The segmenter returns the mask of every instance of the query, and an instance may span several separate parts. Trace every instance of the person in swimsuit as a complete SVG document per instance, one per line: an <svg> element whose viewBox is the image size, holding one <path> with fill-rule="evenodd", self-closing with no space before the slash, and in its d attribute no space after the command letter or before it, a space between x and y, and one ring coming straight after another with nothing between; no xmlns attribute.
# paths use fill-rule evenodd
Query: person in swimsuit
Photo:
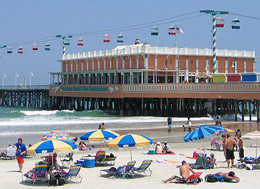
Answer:
<svg viewBox="0 0 260 189"><path fill-rule="evenodd" d="M239 182L240 180L240 178L236 176L234 172L232 171L228 172L230 173L219 172L214 174L214 176L218 178L218 181L223 181L221 182L225 181L223 182L229 182L235 180L235 182Z"/></svg>
<svg viewBox="0 0 260 189"><path fill-rule="evenodd" d="M182 161L182 166L180 166L180 175L183 179L187 179L190 175L190 172L194 174L196 172L185 162L187 161ZM165 180L162 180L162 182L166 183L177 178L181 178L179 176L173 175L173 176Z"/></svg>
<svg viewBox="0 0 260 189"><path fill-rule="evenodd" d="M235 140L230 137L230 134L227 134L227 139L225 140L226 156L228 168L230 168L230 159L231 161L231 169L233 166L235 157L234 156L234 149L233 149L236 144Z"/></svg>
<svg viewBox="0 0 260 189"><path fill-rule="evenodd" d="M17 143L14 144L14 147L16 147L16 157L18 164L19 168L19 172L23 173L22 172L24 161L24 155L26 154L27 150L25 144L23 144L22 138L19 138Z"/></svg>

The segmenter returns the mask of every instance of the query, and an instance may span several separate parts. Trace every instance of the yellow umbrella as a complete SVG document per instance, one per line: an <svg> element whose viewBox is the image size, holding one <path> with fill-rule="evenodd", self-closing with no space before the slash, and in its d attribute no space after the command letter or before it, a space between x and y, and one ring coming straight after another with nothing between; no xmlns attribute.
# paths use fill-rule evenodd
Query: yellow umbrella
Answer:
<svg viewBox="0 0 260 189"><path fill-rule="evenodd" d="M50 153L54 151L58 152L63 151L67 151L75 149L77 149L77 145L73 143L67 142L69 141L59 140L45 140L47 141L42 141L37 143L33 145L29 148L27 150L28 153L41 153L45 152Z"/></svg>
<svg viewBox="0 0 260 189"><path fill-rule="evenodd" d="M123 135L116 138L108 143L108 147L121 147L119 148L126 147L143 146L147 146L153 143L153 140L145 136L141 135L131 134L126 134L128 135ZM131 149L130 147L131 161L132 159L132 154Z"/></svg>

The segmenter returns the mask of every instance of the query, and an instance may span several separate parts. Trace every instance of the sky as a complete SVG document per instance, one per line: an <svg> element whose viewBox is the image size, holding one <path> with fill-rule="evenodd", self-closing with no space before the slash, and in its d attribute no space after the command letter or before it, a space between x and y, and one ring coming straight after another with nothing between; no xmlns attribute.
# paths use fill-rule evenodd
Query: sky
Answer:
<svg viewBox="0 0 260 189"><path fill-rule="evenodd" d="M232 14L222 16L225 20L225 27L217 30L217 49L223 49L256 51L256 57L260 56L260 36L258 35L260 28L260 19L250 18L254 17L260 18L259 8L260 6L260 0L254 0L247 1L239 0L219 0L217 1L207 0L108 0L24 0L0 0L0 10L1 14L0 23L0 45L7 45L12 48L13 54L7 54L5 49L1 49L0 68L0 85L3 85L3 72L6 76L4 82L5 86L14 85L16 72L19 76L17 79L18 84L23 83L25 79L29 85L30 76L30 72L34 73L31 79L32 85L46 85L50 84L50 72L61 72L61 63L57 62L62 57L62 40L54 36L59 34L72 35L70 46L67 47L66 53L74 53L108 49L112 49L117 46L116 37L121 31L124 37L124 45L130 45L134 43L135 39L139 39L143 42L148 42L153 46L166 47L174 47L174 38L168 35L167 30L173 21L175 26L182 28L184 33L177 36L178 47L182 48L186 47L191 48L212 48L212 18L210 15L199 13L200 10L210 9L228 11ZM231 30L230 22L237 16L241 23L241 30ZM159 36L150 36L152 23L159 28ZM111 37L111 43L107 44L103 43L103 37L106 31ZM77 47L77 41L81 35L84 41L84 47ZM39 51L32 51L32 44L35 42L39 45ZM51 51L44 51L44 46L48 41L51 46ZM260 61L256 59L256 72L260 72ZM18 55L18 47L22 46L24 53ZM111 30L115 28L119 29Z"/></svg>

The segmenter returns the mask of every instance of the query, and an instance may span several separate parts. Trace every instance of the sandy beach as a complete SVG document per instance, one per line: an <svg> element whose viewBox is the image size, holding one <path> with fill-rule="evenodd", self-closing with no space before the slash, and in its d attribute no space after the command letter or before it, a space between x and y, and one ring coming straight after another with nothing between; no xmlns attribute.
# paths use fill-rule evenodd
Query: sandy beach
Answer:
<svg viewBox="0 0 260 189"><path fill-rule="evenodd" d="M151 168L152 172L152 176L138 176L134 178L130 178L124 179L120 178L112 179L105 176L101 176L99 172L102 169L111 167L82 168L80 174L83 178L82 183L69 183L63 186L65 188L122 188L172 188L170 187L179 188L195 187L198 188L221 188L228 188L232 187L241 188L252 188L257 186L260 174L260 170L252 170L254 171L234 168L228 169L224 159L223 151L214 151L218 163L216 169L198 170L203 172L202 177L209 173L234 171L241 180L239 183L208 183L203 181L197 185L190 185L169 183L165 184L161 182L161 179L166 179L174 174L179 176L179 170L176 166L180 165L180 163L165 164L163 163L152 163ZM210 139L206 139L202 141L184 143L182 139L187 133L183 133L182 128L178 127L173 129L173 133L168 134L165 129L151 129L130 131L133 133L145 135L154 139L154 141L168 141L172 149L176 155L147 155L148 150L152 147L136 148L133 149L133 160L136 160L136 164L137 168L145 159L150 159L154 161L161 160L175 161L179 162L185 160L189 163L194 163L195 160L186 158L186 156L192 156L194 151L200 152L204 143L207 154L211 153L210 146ZM0 160L1 171L0 174L0 184L1 188L30 188L35 187L30 183L22 182L22 174L18 172L18 166L16 160ZM242 129L242 134L259 129L259 124L254 122L223 122L224 127L230 128L235 130L238 128ZM125 164L130 160L130 154L129 149L121 149L123 150L103 148L107 153L111 152L117 156L117 158L114 168ZM24 168L24 172L25 172L33 168L35 163L40 160L41 154L33 157L25 159ZM246 140L248 141L244 141L245 151L245 156L251 157L249 156L255 157L255 148L251 148L249 144L255 144L255 141ZM74 151L74 161L78 160L84 155L94 155L99 148L88 151ZM37 188L45 188L49 186L46 184L40 184L36 183ZM117 131L121 134L129 133L129 130ZM238 157L238 152L235 152L236 160ZM57 156L64 155L64 152L58 154ZM218 136L215 136L218 140Z"/></svg>

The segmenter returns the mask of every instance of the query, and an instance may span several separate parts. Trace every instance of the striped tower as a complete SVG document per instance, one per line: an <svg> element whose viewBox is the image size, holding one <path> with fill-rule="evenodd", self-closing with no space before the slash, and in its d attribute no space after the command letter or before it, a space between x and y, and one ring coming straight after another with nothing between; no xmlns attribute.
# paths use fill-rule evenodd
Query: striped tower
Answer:
<svg viewBox="0 0 260 189"><path fill-rule="evenodd" d="M65 38L63 38L63 56L65 53L66 48L65 43Z"/></svg>
<svg viewBox="0 0 260 189"><path fill-rule="evenodd" d="M213 37L213 73L216 73L217 70L216 69L217 60L216 53L216 31L217 33L216 26L216 15L214 14L212 14L213 18L213 31L212 29Z"/></svg>

